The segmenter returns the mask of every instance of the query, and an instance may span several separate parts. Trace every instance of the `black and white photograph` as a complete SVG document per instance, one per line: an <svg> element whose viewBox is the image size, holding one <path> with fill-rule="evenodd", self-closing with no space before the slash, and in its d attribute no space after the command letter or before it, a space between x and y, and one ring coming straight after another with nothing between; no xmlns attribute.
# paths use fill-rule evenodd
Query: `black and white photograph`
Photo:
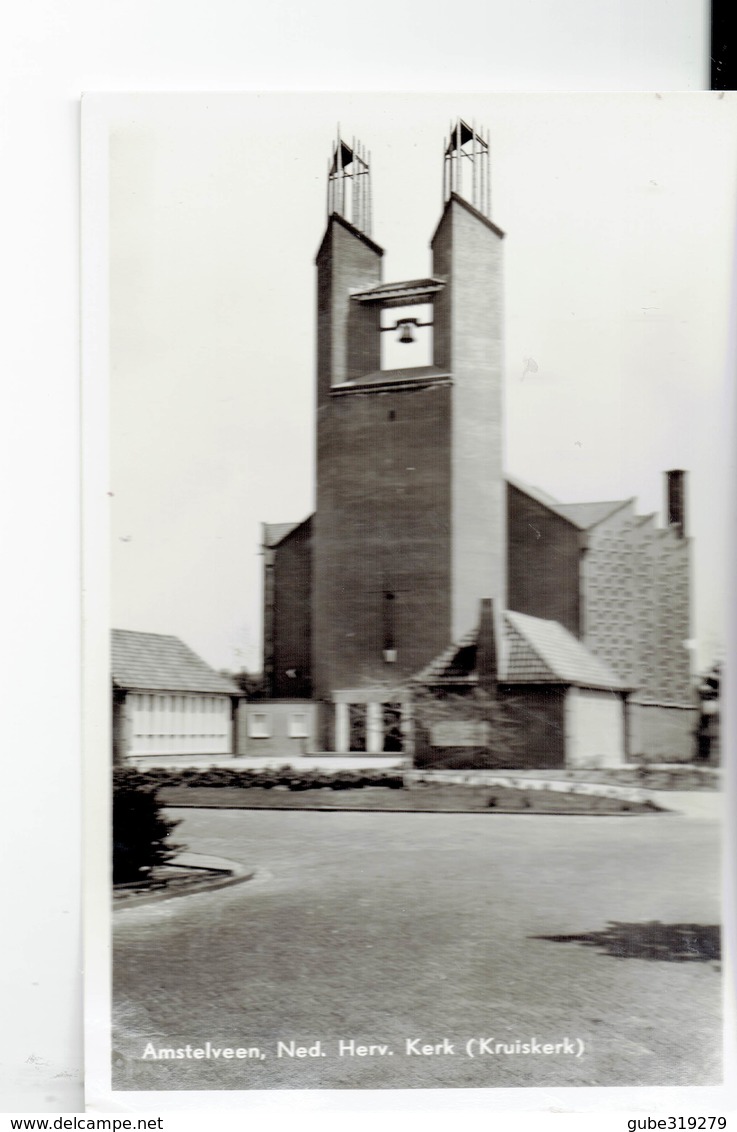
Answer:
<svg viewBox="0 0 737 1132"><path fill-rule="evenodd" d="M88 814L87 967L88 1092L94 1104L158 1110L216 1100L248 1105L260 1091L481 1090L489 1107L564 1094L572 1111L601 1089L648 1092L723 1085L726 1007L723 977L723 775L720 693L726 650L732 392L728 369L737 177L737 99L731 93L635 94L224 94L92 95L83 100L85 643L85 754Z"/></svg>

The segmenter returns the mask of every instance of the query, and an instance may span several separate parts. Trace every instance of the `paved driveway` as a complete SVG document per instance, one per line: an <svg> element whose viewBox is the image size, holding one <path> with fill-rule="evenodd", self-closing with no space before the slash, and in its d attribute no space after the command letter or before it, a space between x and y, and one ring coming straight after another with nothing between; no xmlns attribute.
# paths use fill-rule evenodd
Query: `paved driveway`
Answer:
<svg viewBox="0 0 737 1132"><path fill-rule="evenodd" d="M232 858L259 869L257 881L116 913L115 968L119 1089L364 1088L708 1084L720 1079L720 977L715 963L635 957L624 957L647 923L715 925L718 921L719 832L712 817L698 814L607 817L215 811L175 811L183 820L175 836L199 852ZM211 1052L226 1047L259 1052L224 1060ZM588 944L540 937L594 935ZM183 1050L183 1057L153 1057L160 1050ZM209 1058L192 1055L210 1042Z"/></svg>

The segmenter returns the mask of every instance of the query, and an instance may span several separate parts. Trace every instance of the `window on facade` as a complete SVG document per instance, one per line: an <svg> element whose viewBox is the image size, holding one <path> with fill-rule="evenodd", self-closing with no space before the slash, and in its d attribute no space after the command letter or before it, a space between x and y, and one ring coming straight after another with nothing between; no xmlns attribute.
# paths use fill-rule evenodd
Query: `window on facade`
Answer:
<svg viewBox="0 0 737 1132"><path fill-rule="evenodd" d="M248 714L248 734L250 738L270 738L272 733L271 726L271 720L267 712L253 712Z"/></svg>
<svg viewBox="0 0 737 1132"><path fill-rule="evenodd" d="M303 712L292 712L289 717L288 734L290 738L309 738L309 733L307 713Z"/></svg>

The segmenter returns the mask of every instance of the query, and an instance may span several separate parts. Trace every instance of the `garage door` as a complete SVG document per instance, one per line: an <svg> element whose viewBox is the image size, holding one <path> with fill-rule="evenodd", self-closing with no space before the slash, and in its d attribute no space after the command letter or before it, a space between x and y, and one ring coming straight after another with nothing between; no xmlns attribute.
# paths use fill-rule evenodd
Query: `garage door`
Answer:
<svg viewBox="0 0 737 1132"><path fill-rule="evenodd" d="M623 765L624 760L624 711L621 696L614 692L569 688L565 703L566 729L566 767L607 767Z"/></svg>
<svg viewBox="0 0 737 1132"><path fill-rule="evenodd" d="M231 703L229 697L213 695L144 693L130 693L127 700L127 709L130 731L130 754L137 755L181 754L228 754L232 752L231 733Z"/></svg>

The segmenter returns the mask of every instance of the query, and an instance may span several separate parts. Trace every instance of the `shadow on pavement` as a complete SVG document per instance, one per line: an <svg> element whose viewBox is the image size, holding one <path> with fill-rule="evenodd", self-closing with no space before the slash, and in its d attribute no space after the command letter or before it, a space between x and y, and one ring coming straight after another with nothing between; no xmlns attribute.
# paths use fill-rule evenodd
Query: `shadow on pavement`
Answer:
<svg viewBox="0 0 737 1132"><path fill-rule="evenodd" d="M658 921L639 923L626 923L610 921L606 929L595 932L565 935L534 936L530 938L562 943L579 943L597 948L607 955L620 958L637 958L675 962L692 961L713 962L721 958L720 931L719 925L679 924L665 924Z"/></svg>

